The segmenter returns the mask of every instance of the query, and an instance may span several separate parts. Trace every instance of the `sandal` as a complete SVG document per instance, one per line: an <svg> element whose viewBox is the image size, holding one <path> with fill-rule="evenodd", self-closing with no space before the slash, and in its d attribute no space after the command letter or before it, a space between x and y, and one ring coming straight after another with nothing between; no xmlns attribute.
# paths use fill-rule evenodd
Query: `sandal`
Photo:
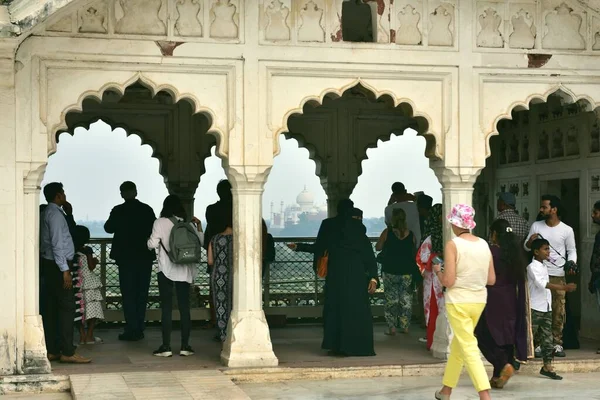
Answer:
<svg viewBox="0 0 600 400"><path fill-rule="evenodd" d="M491 388L498 389L497 383L499 378L495 377L492 377L492 379L490 379L490 384Z"/></svg>
<svg viewBox="0 0 600 400"><path fill-rule="evenodd" d="M502 370L499 377L496 382L496 386L498 389L502 389L506 384L511 377L513 376L515 371L513 366L510 364L506 364L504 368Z"/></svg>
<svg viewBox="0 0 600 400"><path fill-rule="evenodd" d="M441 393L441 390L439 390L435 392L435 399L438 400L450 400L450 395L444 394Z"/></svg>

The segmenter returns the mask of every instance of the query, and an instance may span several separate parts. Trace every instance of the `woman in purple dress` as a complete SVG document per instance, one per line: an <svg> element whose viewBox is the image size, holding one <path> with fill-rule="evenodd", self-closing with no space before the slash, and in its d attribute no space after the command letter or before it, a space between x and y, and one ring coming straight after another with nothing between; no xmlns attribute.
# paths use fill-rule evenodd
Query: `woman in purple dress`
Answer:
<svg viewBox="0 0 600 400"><path fill-rule="evenodd" d="M491 248L496 276L496 284L487 287L488 294L486 307L475 329L479 348L484 356L494 366L491 387L501 389L514 374L515 352L516 348L516 358L520 360L527 360L527 334L525 293L526 263L521 246L509 223L502 218L494 222L491 227Z"/></svg>

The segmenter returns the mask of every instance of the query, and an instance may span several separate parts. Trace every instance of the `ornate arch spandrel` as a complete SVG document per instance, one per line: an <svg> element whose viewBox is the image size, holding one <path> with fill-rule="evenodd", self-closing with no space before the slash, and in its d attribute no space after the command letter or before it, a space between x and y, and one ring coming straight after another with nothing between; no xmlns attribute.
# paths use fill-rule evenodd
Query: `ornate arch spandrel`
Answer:
<svg viewBox="0 0 600 400"><path fill-rule="evenodd" d="M298 107L288 111L283 118L283 123L281 127L275 131L274 140L274 156L279 154L279 138L282 133L289 137L295 138L304 147L308 149L311 156L310 158L316 162L321 160L314 147L308 144L306 140L300 134L290 133L288 124L289 118L293 115L300 115L304 114L305 107L318 107L323 105L324 101L328 98L333 100L341 98L347 91L357 87L362 87L376 101L382 101L390 103L392 107L401 109L406 116L413 118L417 121L416 129L419 135L425 137L427 143L426 156L433 159L442 159L443 155L437 143L439 135L429 130L431 123L431 117L425 112L415 112L416 108L414 102L407 98L399 98L392 92L388 90L378 90L363 80L358 78L343 86L338 88L329 88L324 90L317 96L307 96L303 99ZM388 140L393 132L386 132L378 137L377 140ZM377 147L377 141L368 145L365 149Z"/></svg>
<svg viewBox="0 0 600 400"><path fill-rule="evenodd" d="M578 103L584 105L587 111L591 111L600 106L600 78L599 81L595 86L595 90L589 90L591 85L586 85L578 82L574 85L566 83L557 83L550 85L548 89L537 93L530 94L523 100L516 100L509 105L505 112L498 115L492 120L491 125L484 130L486 158L491 157L490 139L494 136L499 135L498 128L498 123L504 119L513 120L512 115L513 111L520 111L529 110L532 104L546 103L551 95L558 95L568 104ZM594 91L598 92L598 101L588 94ZM579 87L578 91L575 86Z"/></svg>
<svg viewBox="0 0 600 400"><path fill-rule="evenodd" d="M65 132L69 130L66 120L68 114L73 112L78 113L83 112L83 102L88 99L93 99L102 104L103 95L107 91L113 91L118 93L121 97L125 95L126 88L138 82L150 90L152 97L154 97L160 92L168 93L171 97L174 103L181 101L188 101L192 106L193 114L201 113L208 119L209 125L208 133L216 137L218 143L224 142L225 135L222 130L214 125L215 115L209 108L201 105L196 97L190 94L181 94L174 86L166 84L157 84L145 77L143 73L137 72L129 79L121 83L113 82L106 83L98 90L90 90L83 93L79 96L76 102L64 108L60 117L60 123L51 127L51 132ZM49 138L49 156L56 152L57 139L53 136ZM219 151L219 157L227 156L221 151Z"/></svg>
<svg viewBox="0 0 600 400"><path fill-rule="evenodd" d="M108 89L122 95L126 88L136 82L141 82L154 95L162 91L168 93L175 103L184 99L192 105L193 114L201 113L207 116L211 124L208 132L217 138L217 154L223 159L231 154L230 143L239 148L242 142L241 138L243 126L241 119L236 117L243 113L241 82L236 71L243 67L239 60L225 60L207 65L184 65L165 63L153 58L146 63L125 63L120 59L111 58L103 61L93 60L71 59L69 54L64 56L48 54L30 57L24 50L22 56L25 67L19 73L17 80L23 91L28 91L28 97L21 102L27 117L21 124L20 130L34 132L35 147L34 158L42 159L56 151L55 132L67 129L65 119L66 113L81 111L84 99L93 98L99 101ZM39 137L35 137L35 132L47 135L45 150L41 148ZM28 146L28 141L22 141L24 146ZM23 147L23 152L27 152L27 147Z"/></svg>
<svg viewBox="0 0 600 400"><path fill-rule="evenodd" d="M279 148L278 142L280 134L289 131L288 121L291 115L303 113L306 106L321 106L326 98L339 99L348 88L360 85L369 91L378 102L389 98L395 107L399 107L415 118L420 117L419 133L425 136L429 150L427 155L431 158L444 160L446 148L445 141L446 137L451 134L455 117L458 113L458 95L452 84L458 80L457 69L447 67L434 67L426 71L414 66L381 65L376 69L357 63L304 63L300 66L296 63L269 61L261 64L262 79L266 82L262 87L260 99L265 109L263 117L268 129L268 137L273 142L273 154L278 154Z"/></svg>

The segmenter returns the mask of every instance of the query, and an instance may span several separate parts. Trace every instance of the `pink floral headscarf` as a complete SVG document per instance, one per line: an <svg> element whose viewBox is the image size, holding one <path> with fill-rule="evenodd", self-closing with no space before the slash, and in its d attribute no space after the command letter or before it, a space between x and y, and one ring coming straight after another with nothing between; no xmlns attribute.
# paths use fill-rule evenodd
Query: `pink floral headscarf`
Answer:
<svg viewBox="0 0 600 400"><path fill-rule="evenodd" d="M446 217L448 222L460 228L465 229L471 230L475 228L476 224L474 220L475 210L471 206L464 204L456 204L452 209L449 215Z"/></svg>

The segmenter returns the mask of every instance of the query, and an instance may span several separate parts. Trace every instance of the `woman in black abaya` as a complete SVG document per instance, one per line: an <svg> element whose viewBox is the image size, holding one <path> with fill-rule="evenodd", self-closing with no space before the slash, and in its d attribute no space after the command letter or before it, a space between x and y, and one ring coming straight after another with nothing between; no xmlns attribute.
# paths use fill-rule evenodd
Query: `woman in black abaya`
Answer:
<svg viewBox="0 0 600 400"><path fill-rule="evenodd" d="M316 260L328 251L328 268L325 286L325 298L323 314L324 328L323 349L329 350L331 355L354 356L374 356L373 326L369 295L375 292L378 285L377 266L373 248L366 234L366 229L360 220L352 218L353 202L347 199L339 201L337 217L324 220L320 228L314 247Z"/></svg>

